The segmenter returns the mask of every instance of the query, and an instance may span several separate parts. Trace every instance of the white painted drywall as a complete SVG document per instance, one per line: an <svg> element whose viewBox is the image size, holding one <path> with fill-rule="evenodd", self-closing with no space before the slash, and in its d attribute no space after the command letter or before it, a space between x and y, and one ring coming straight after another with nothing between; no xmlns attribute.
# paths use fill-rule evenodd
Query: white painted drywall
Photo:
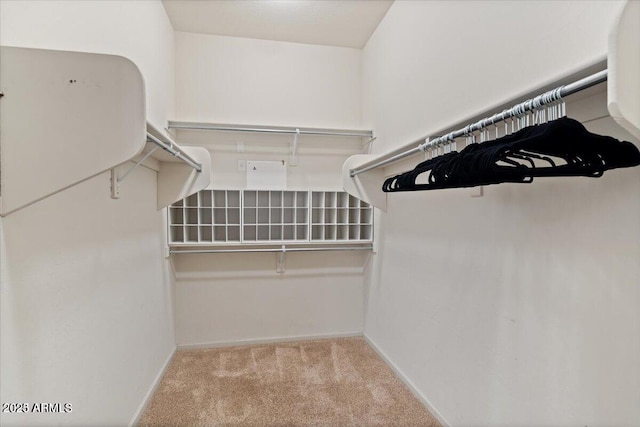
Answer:
<svg viewBox="0 0 640 427"><path fill-rule="evenodd" d="M606 58L608 32L622 6L620 1L575 2L571 1L400 1L394 3L363 51L363 126L376 126L376 152L382 152L416 140L484 110L488 106L502 103L580 68Z"/></svg>
<svg viewBox="0 0 640 427"><path fill-rule="evenodd" d="M210 345L230 342L357 333L363 329L363 275L368 257L367 253L290 253L286 255L286 274L276 274L276 253L181 255L175 257L176 282L176 337L178 345ZM177 32L176 37L176 81L177 116L179 120L295 126L360 128L360 50L195 34ZM177 140L182 144L202 145L210 150L212 158L212 189L246 189L246 172L238 171L238 160L288 160L292 135L269 135L188 131L178 131ZM298 165L287 169L287 186L291 189L341 190L341 165L347 157L361 149L361 140L299 136Z"/></svg>
<svg viewBox="0 0 640 427"><path fill-rule="evenodd" d="M640 425L640 222L640 168L608 171L602 179L574 178L540 179L530 185L507 184L485 187L485 197L471 198L466 189L390 194L387 213L378 216L379 253L374 258L366 300L365 333L412 382L452 426L633 425ZM363 52L364 123L377 129L376 151L390 149L483 110L483 106L503 101L605 56L608 31L622 5L616 2L430 2L396 1ZM588 124L595 131L629 137L606 118ZM603 97L589 107L591 117L606 113ZM570 110L570 114L584 108L576 104Z"/></svg>
<svg viewBox="0 0 640 427"><path fill-rule="evenodd" d="M203 146L211 152L212 169L211 174L211 185L216 188L245 189L247 184L246 171L238 170L238 161L260 160L289 162L291 145L293 140L293 135L272 135L223 132L193 131L181 130L177 132L177 137L181 144ZM341 190L342 184L341 171L342 165L346 158L367 148L359 138L342 138L301 135L298 139L298 165L287 167L287 189L298 189Z"/></svg>
<svg viewBox="0 0 640 427"><path fill-rule="evenodd" d="M287 253L286 258L286 274L275 273L276 253L252 254L204 254L175 256L176 276L176 336L178 346L210 345L246 341L256 341L297 337L308 337L361 333L363 325L363 274L368 256L367 252L322 252L318 253Z"/></svg>
<svg viewBox="0 0 640 427"><path fill-rule="evenodd" d="M212 122L345 128L356 127L360 124L360 66L361 50L210 35L176 32L176 120Z"/></svg>
<svg viewBox="0 0 640 427"><path fill-rule="evenodd" d="M2 402L68 402L74 406L71 414L2 414L2 425L124 425L130 422L159 371L174 348L171 279L162 256L162 217L155 209L155 172L143 168L130 176L119 200L109 199L109 173L101 175L3 219L1 324L2 332Z"/></svg>
<svg viewBox="0 0 640 427"><path fill-rule="evenodd" d="M2 425L127 425L133 421L158 375L175 348L173 325L173 278L168 264L163 257L163 215L156 210L156 172L140 167L126 178L118 201L110 198L108 174L103 174L2 219L0 234L1 241L1 402L52 403L72 403L71 414L2 414ZM160 2L64 1L2 1L0 5L0 41L7 45L116 54L126 56L140 66L146 81L148 118L160 127L164 125L173 108L173 31Z"/></svg>
<svg viewBox="0 0 640 427"><path fill-rule="evenodd" d="M286 274L276 274L276 253L183 255L174 257L177 278L176 295L176 337L178 345L189 346L297 337L308 337L360 333L363 327L363 277L369 256L367 252L319 252L315 253L287 253L286 258ZM229 189L246 189L246 172L238 172L238 161L256 160L287 161L291 136L267 136L179 131L178 138L182 143L203 144L210 150L212 161L212 188ZM333 141L328 138L302 137L299 143L298 167L287 167L287 184L289 189L306 189L340 190L340 168L346 157L360 147L358 141ZM242 139L244 152L237 153L238 139Z"/></svg>

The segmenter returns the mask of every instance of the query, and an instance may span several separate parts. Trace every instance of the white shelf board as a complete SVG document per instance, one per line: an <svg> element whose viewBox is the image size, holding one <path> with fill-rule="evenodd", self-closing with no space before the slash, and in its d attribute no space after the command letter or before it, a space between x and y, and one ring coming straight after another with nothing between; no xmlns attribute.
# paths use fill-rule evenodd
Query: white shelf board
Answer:
<svg viewBox="0 0 640 427"><path fill-rule="evenodd" d="M146 122L144 81L138 68L129 59L112 55L11 47L1 46L0 51L0 90L5 94L0 100L0 192L0 215L6 215L132 160L136 160L157 145L147 142L147 131L164 142L170 142L169 138ZM174 156L159 148L151 154L157 163L152 166L158 173L158 205L159 209L198 191L208 185L210 180L210 156L206 149L198 147L179 147L173 146L202 165L202 171L198 172Z"/></svg>
<svg viewBox="0 0 640 427"><path fill-rule="evenodd" d="M169 121L168 125L169 129L184 130L199 130L229 132L256 133L287 134L295 134L299 132L302 135L333 136L342 137L370 138L373 137L373 130L351 129L321 128L265 125L231 124L179 121Z"/></svg>
<svg viewBox="0 0 640 427"><path fill-rule="evenodd" d="M173 148L187 155L203 167L200 172L168 152L160 148L155 149L150 156L159 162L158 175L158 190L157 205L158 209L162 209L203 189L210 185L211 158L209 152L205 148L192 146L188 147L182 147L176 143L164 133L160 131L151 124L147 122L147 132L167 144L171 144ZM146 142L143 152L147 152L158 146L151 142Z"/></svg>
<svg viewBox="0 0 640 427"><path fill-rule="evenodd" d="M629 1L625 6L609 37L608 66L608 108L610 114L618 124L634 136L640 139L640 1Z"/></svg>
<svg viewBox="0 0 640 427"><path fill-rule="evenodd" d="M106 171L135 157L142 151L146 140L144 83L138 67L126 58L110 55L11 47L1 46L0 51L0 90L5 94L0 100L1 207L0 215L6 215Z"/></svg>
<svg viewBox="0 0 640 427"><path fill-rule="evenodd" d="M206 189L171 206L168 218L168 245L181 247L198 246L273 245L286 245L299 244L303 245L328 244L371 243L373 231L371 207L339 191L244 190L240 198L240 190L218 190ZM345 212L356 213L351 215L343 215L342 221L351 221L339 224L335 222L310 225L311 217L308 205L321 202L322 206L313 208L322 211L322 219L327 215L334 216L339 209ZM218 203L226 203L231 199L236 203L240 202L240 206L226 207ZM215 218L217 208L227 214L219 220ZM234 213L234 220L241 223L228 223L230 210ZM231 228L236 239L225 241ZM327 200L333 206L323 206ZM293 221L288 223L287 216ZM221 231L216 235L216 228Z"/></svg>
<svg viewBox="0 0 640 427"><path fill-rule="evenodd" d="M385 173L384 168L380 168L371 170L352 177L350 175L350 170L359 166L376 158L376 155L361 154L363 155L355 155L348 158L343 165L342 174L344 191L353 196L366 202L371 205L384 211L387 209L387 195L381 189L385 179Z"/></svg>

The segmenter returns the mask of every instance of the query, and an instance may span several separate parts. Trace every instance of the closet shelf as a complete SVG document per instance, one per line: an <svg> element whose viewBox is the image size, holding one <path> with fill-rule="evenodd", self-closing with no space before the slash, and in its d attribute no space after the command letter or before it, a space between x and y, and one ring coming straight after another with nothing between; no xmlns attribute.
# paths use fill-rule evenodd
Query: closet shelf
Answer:
<svg viewBox="0 0 640 427"><path fill-rule="evenodd" d="M202 164L193 159L188 153L188 151L176 144L172 139L161 133L149 123L147 123L147 143L144 148L143 152L150 153L150 157L157 159L159 161L182 161L189 165L197 171L202 172ZM158 147L162 150L157 150Z"/></svg>
<svg viewBox="0 0 640 427"><path fill-rule="evenodd" d="M192 144L209 146L222 150L229 146L229 138L210 138L210 132L223 134L236 133L240 135L241 141L236 141L237 146L232 148L236 152L242 152L256 149L260 151L279 150L284 144L289 155L289 165L294 166L298 163L299 146L304 146L306 154L311 154L318 150L327 150L350 153L358 153L367 152L370 143L375 139L371 130L340 129L299 127L209 123L170 121L168 125L169 129L177 131L181 142Z"/></svg>
<svg viewBox="0 0 640 427"><path fill-rule="evenodd" d="M0 147L0 215L4 216L110 170L112 171L112 196L118 197L119 186L124 176L117 177L131 160L139 163L156 159L153 168L158 171L158 209L209 185L210 159L206 149L197 147L181 148L146 121L144 81L138 67L126 58L111 55L0 46L0 90L5 95L0 98L0 127L2 131L2 143ZM154 147L165 145L173 154ZM125 176L134 170L130 166ZM193 168L198 163L199 172Z"/></svg>
<svg viewBox="0 0 640 427"><path fill-rule="evenodd" d="M162 209L175 202L206 188L210 183L211 159L209 152L204 147L188 146L184 147L179 145L169 137L147 122L147 140L141 156L149 155L158 162L157 168L158 176L157 183L158 187L157 208ZM162 144L167 148L159 148Z"/></svg>
<svg viewBox="0 0 640 427"><path fill-rule="evenodd" d="M608 62L609 71L608 96L608 109L610 114L616 122L634 136L640 140L640 49L637 44L640 39L640 1L629 1L625 6L609 37Z"/></svg>
<svg viewBox="0 0 640 427"><path fill-rule="evenodd" d="M264 153L289 154L289 166L296 166L298 162L299 147L304 147L304 154L316 154L328 152L347 155L366 152L371 143L374 139L372 130L351 129L312 128L306 127L256 125L192 122L169 121L167 128L175 131L182 143L205 146L214 150L232 150L239 153L249 151ZM224 138L217 134L224 134L235 133L239 134L240 141L230 141L228 137ZM211 137L211 131L217 136Z"/></svg>
<svg viewBox="0 0 640 427"><path fill-rule="evenodd" d="M254 125L232 124L209 123L176 121L169 121L168 126L169 129L185 130L200 130L230 132L257 133L278 134L328 136L363 138L373 138L373 131L369 130L335 129L323 128L291 127Z"/></svg>
<svg viewBox="0 0 640 427"><path fill-rule="evenodd" d="M373 240L373 210L370 205L342 191L251 190L217 190L204 190L176 202L169 207L168 222L168 244L172 247L257 246L294 246L298 245L318 247L370 246Z"/></svg>

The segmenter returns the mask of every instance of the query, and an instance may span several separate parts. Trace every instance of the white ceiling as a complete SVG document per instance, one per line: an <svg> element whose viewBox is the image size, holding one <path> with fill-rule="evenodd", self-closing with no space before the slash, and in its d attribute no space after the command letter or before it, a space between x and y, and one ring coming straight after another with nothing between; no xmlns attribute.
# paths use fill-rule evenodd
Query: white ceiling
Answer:
<svg viewBox="0 0 640 427"><path fill-rule="evenodd" d="M180 31L292 42L356 48L363 48L369 38L392 4L393 0L162 0L175 31Z"/></svg>

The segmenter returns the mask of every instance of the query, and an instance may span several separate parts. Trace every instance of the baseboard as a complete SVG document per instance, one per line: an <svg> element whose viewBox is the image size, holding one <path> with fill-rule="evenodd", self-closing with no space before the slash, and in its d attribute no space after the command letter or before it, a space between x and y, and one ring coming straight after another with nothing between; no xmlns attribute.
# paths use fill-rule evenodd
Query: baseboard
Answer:
<svg viewBox="0 0 640 427"><path fill-rule="evenodd" d="M174 357L176 353L177 348L175 346L173 350L165 362L164 365L157 375L151 386L140 405L133 418L129 425L131 427L137 425L141 417L149 404L163 377L166 371Z"/></svg>
<svg viewBox="0 0 640 427"><path fill-rule="evenodd" d="M257 339L217 342L190 344L180 344L177 346L178 350L204 349L209 348L229 347L249 345L269 344L285 342L302 341L339 338L354 337L362 337L362 331L355 331L353 332L330 334L309 335L285 337L277 337L261 339Z"/></svg>
<svg viewBox="0 0 640 427"><path fill-rule="evenodd" d="M363 332L362 336L366 341L385 362L405 384L419 401L424 405L437 420L441 423L443 427L450 427L450 424L446 420L435 408L431 403L416 387L398 367L394 362L392 362L386 354Z"/></svg>

